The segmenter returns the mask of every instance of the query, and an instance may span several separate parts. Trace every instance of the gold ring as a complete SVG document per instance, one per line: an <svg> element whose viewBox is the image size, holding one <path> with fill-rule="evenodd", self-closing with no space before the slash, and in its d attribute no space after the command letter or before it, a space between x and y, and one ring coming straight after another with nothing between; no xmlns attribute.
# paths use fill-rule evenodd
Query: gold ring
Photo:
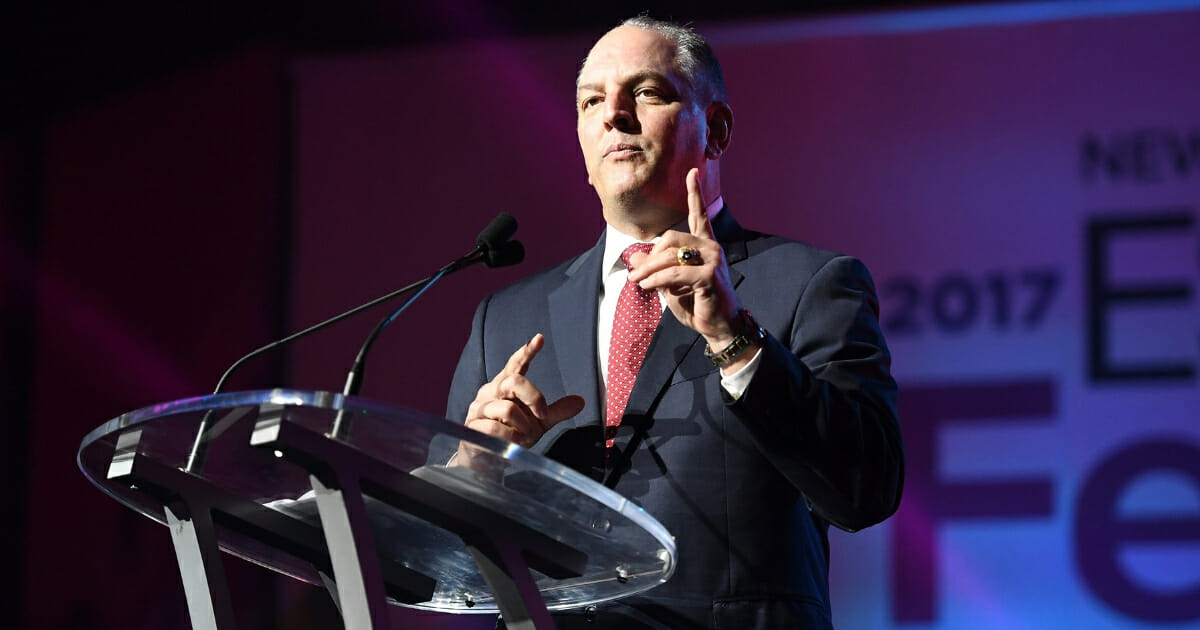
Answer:
<svg viewBox="0 0 1200 630"><path fill-rule="evenodd" d="M690 266L701 265L700 252L694 248L686 246L680 246L677 251L677 264L685 266Z"/></svg>

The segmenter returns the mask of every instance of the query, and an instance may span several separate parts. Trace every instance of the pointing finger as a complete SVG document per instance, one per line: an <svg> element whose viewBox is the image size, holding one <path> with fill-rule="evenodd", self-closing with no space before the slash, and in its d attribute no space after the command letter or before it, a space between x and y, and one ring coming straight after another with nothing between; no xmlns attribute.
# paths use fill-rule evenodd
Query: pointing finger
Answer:
<svg viewBox="0 0 1200 630"><path fill-rule="evenodd" d="M686 182L689 210L688 221L691 234L696 237L715 240L707 214L701 191L701 183L698 169L694 168L687 173Z"/></svg>
<svg viewBox="0 0 1200 630"><path fill-rule="evenodd" d="M525 344L519 348L512 354L498 377L510 374L517 374L524 375L533 359L544 345L544 336L540 333L538 333Z"/></svg>

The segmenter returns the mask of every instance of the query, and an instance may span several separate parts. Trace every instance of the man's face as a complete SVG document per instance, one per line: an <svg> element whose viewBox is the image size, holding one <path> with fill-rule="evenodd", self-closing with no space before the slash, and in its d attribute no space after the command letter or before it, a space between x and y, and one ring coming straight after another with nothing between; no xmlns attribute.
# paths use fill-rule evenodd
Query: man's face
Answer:
<svg viewBox="0 0 1200 630"><path fill-rule="evenodd" d="M635 27L618 27L601 38L591 51L579 75L577 95L577 131L590 181L608 211L609 206L643 207L647 204L687 212L685 176L690 168L704 166L707 128L704 108L696 102L693 92L678 67L675 44L659 33Z"/></svg>

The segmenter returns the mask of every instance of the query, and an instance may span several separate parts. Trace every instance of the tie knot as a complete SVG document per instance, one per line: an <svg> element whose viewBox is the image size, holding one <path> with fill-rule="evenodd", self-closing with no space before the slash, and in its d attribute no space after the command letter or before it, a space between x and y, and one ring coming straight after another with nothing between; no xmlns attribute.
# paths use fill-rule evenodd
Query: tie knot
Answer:
<svg viewBox="0 0 1200 630"><path fill-rule="evenodd" d="M630 259L633 254L639 252L648 254L653 248L653 243L636 243L624 249L621 255L621 262L628 268L630 268Z"/></svg>

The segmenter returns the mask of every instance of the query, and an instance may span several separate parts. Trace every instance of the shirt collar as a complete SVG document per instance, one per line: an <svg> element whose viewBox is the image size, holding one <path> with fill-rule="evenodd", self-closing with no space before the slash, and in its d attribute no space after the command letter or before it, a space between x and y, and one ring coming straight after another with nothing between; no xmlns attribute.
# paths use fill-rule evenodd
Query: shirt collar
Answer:
<svg viewBox="0 0 1200 630"><path fill-rule="evenodd" d="M607 277L613 273L624 271L624 267L620 262L620 257L623 251L631 245L640 242L637 238L626 234L618 230L611 225L607 225L606 229L605 246L602 262L603 277ZM718 196L706 209L706 213L711 221L724 207L723 196ZM688 226L686 218L669 229L687 232ZM661 235L654 238L651 243L657 242Z"/></svg>

